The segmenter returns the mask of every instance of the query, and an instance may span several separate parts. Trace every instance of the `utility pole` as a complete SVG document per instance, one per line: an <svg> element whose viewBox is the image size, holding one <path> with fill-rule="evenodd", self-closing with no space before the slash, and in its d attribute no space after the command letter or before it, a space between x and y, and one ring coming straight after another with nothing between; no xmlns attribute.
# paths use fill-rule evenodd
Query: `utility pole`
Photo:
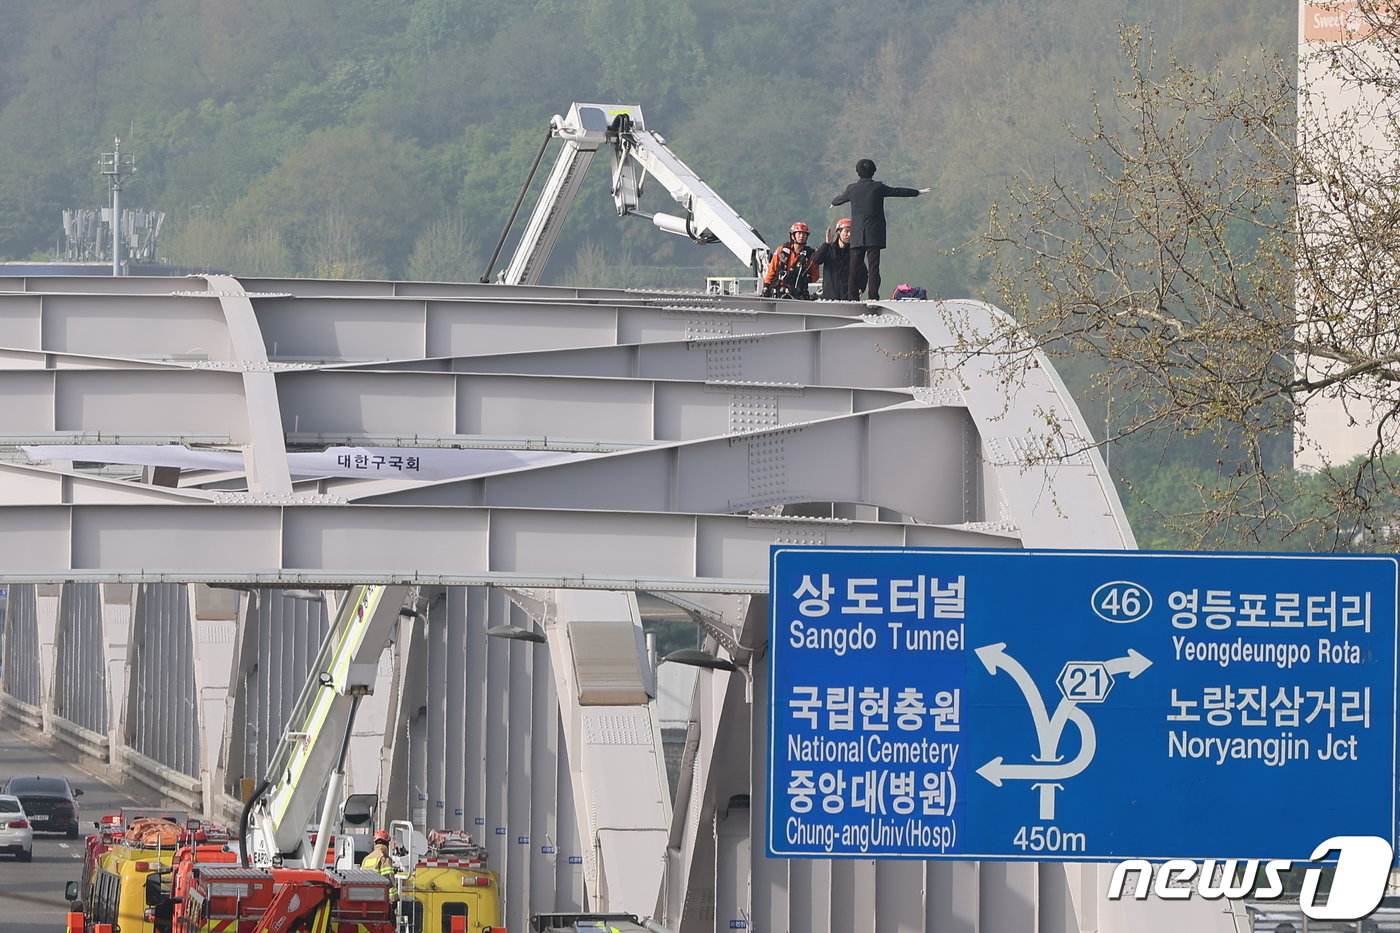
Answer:
<svg viewBox="0 0 1400 933"><path fill-rule="evenodd" d="M121 249L122 235L121 228L120 195L124 175L134 174L136 170L134 159L130 156L123 157L120 152L120 137L115 137L114 152L103 153L99 171L107 177L111 194L111 224L112 238L113 276L121 276Z"/></svg>

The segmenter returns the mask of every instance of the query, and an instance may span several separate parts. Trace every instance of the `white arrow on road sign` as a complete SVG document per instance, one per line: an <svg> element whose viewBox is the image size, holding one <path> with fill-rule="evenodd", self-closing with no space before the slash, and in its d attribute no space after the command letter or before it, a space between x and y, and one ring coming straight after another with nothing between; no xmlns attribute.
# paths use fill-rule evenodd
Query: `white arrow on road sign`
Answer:
<svg viewBox="0 0 1400 933"><path fill-rule="evenodd" d="M1053 819L1055 782L1081 773L1092 760L1096 749L1096 738L1092 721L1074 700L1062 696L1053 716L1049 715L1039 689L1030 675L1018 661L1006 652L1006 643L999 642L976 649L977 656L994 677L998 670L1006 671L1022 692L1033 720L1039 747L1034 763L1006 764L1002 756L997 756L976 772L998 788L1004 780L1026 780L1036 782L1041 792L1040 817ZM1133 679L1153 663L1135 649L1128 649L1127 655L1101 662L1070 662L1099 665L1109 674L1126 673ZM1072 720L1080 732L1080 747L1075 759L1062 763L1058 748L1064 727Z"/></svg>

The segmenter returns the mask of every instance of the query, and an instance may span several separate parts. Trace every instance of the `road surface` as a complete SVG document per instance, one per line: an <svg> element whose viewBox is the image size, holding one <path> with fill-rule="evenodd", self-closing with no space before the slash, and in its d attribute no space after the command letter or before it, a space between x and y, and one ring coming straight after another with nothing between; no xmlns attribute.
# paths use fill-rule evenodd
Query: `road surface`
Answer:
<svg viewBox="0 0 1400 933"><path fill-rule="evenodd" d="M32 863L23 863L0 855L0 933L58 933L63 930L67 904L64 895L65 882L79 878L84 839L69 840L60 835L36 833ZM75 761L76 756L60 745L50 750L28 743L21 735L16 724L0 722L0 782L16 774L53 774L66 776L85 793L80 799L83 833L91 832L93 821L124 806L159 806L163 803L141 788L117 788L95 777Z"/></svg>

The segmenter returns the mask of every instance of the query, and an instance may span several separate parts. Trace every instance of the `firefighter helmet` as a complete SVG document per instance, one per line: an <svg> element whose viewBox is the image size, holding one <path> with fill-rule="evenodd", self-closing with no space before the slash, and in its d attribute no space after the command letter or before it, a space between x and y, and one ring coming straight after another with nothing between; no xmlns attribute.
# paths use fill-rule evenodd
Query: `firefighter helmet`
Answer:
<svg viewBox="0 0 1400 933"><path fill-rule="evenodd" d="M374 834L373 843L377 845L382 844L388 845L391 841L391 837L388 831L380 830Z"/></svg>
<svg viewBox="0 0 1400 933"><path fill-rule="evenodd" d="M805 233L810 233L808 225L802 222L795 222L790 229L790 235L800 232Z"/></svg>

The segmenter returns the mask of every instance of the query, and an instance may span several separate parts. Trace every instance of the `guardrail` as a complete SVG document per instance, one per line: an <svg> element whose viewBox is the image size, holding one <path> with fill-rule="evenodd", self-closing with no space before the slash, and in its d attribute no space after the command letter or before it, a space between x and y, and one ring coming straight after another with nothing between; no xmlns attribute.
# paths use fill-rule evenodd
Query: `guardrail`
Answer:
<svg viewBox="0 0 1400 933"><path fill-rule="evenodd" d="M202 812L204 803L202 780L164 765L136 751L123 747L117 751L118 762L111 762L107 737L54 715L50 720L50 738L90 758L117 766L124 776L161 796L183 806L192 812ZM36 736L41 735L43 727L42 710L0 691L0 716L32 729Z"/></svg>
<svg viewBox="0 0 1400 933"><path fill-rule="evenodd" d="M0 692L0 713L7 717L33 729L36 733L42 731L42 712L40 708L23 702L6 693Z"/></svg>
<svg viewBox="0 0 1400 933"><path fill-rule="evenodd" d="M184 806L193 813L202 812L204 804L201 778L190 776L162 764L136 751L123 747L118 750L121 768L126 776L153 791Z"/></svg>
<svg viewBox="0 0 1400 933"><path fill-rule="evenodd" d="M221 792L215 792L208 816L211 820L231 826L238 826L244 805L244 802L229 794Z"/></svg>
<svg viewBox="0 0 1400 933"><path fill-rule="evenodd" d="M54 715L50 720L50 724L54 738L79 752L84 756L105 762L109 762L109 746L107 737Z"/></svg>

